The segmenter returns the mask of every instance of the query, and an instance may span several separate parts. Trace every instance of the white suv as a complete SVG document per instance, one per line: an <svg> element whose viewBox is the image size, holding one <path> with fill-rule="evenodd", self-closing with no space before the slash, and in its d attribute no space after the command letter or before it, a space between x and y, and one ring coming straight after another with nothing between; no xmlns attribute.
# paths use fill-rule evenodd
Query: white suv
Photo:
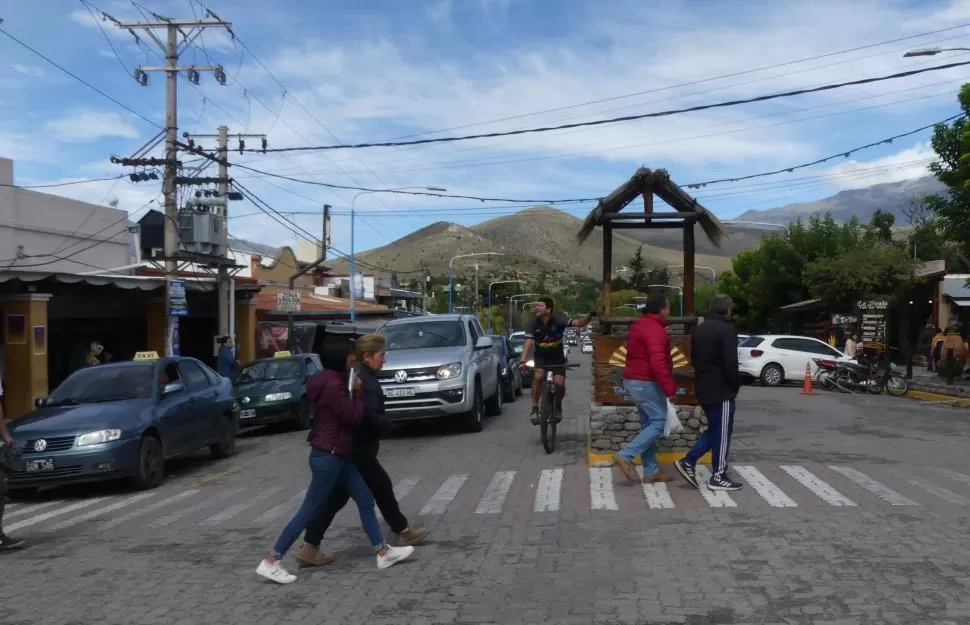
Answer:
<svg viewBox="0 0 970 625"><path fill-rule="evenodd" d="M758 379L766 386L776 386L788 381L804 381L806 364L810 367L810 373L814 377L816 367L812 359L827 358L839 361L850 360L845 354L822 341L811 337L788 335L757 335L746 338L738 347L739 373L748 382Z"/></svg>

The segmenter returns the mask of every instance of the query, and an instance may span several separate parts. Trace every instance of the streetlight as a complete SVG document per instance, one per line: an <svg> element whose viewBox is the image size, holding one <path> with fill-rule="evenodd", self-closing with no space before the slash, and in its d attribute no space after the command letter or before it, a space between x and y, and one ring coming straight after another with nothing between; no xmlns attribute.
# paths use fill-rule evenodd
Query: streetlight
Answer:
<svg viewBox="0 0 970 625"><path fill-rule="evenodd" d="M484 256L504 256L504 253L494 252L476 252L478 253L461 254L452 257L449 262L449 289L448 312L453 313L453 264L454 260L461 258Z"/></svg>
<svg viewBox="0 0 970 625"><path fill-rule="evenodd" d="M931 48L921 48L908 51L902 56L907 57L932 56L945 52L952 51L970 51L970 48L962 47L943 48L939 47L933 47Z"/></svg>
<svg viewBox="0 0 970 625"><path fill-rule="evenodd" d="M523 313L527 307L530 306L534 306L542 302L538 300L534 301L528 302L524 302L522 303L522 307Z"/></svg>
<svg viewBox="0 0 970 625"><path fill-rule="evenodd" d="M716 271L713 267L707 266L703 266L695 265L695 269L706 269L712 271L712 279L713 285L716 291ZM685 265L674 265L669 268L685 268Z"/></svg>
<svg viewBox="0 0 970 625"><path fill-rule="evenodd" d="M517 299L527 297L535 297L541 295L540 293L526 293L522 294L517 294L510 296L508 303L508 317L509 321L508 326L509 332L511 332L513 325L513 319L512 314L514 301Z"/></svg>
<svg viewBox="0 0 970 625"><path fill-rule="evenodd" d="M513 283L522 284L526 284L526 280L519 280L510 280L494 281L489 283L487 291L488 295L489 333L492 334L494 330L493 315L491 293L492 286L496 284L509 284Z"/></svg>
<svg viewBox="0 0 970 625"><path fill-rule="evenodd" d="M423 190L433 192L446 192L447 188L428 186L408 186L388 189L375 189L362 191L354 195L351 205L350 250L349 268L350 278L350 319L352 323L356 321L355 294L355 224L356 203L358 198L363 195L374 193L392 193L410 190Z"/></svg>
<svg viewBox="0 0 970 625"><path fill-rule="evenodd" d="M650 284L646 287L656 287L677 289L679 293L679 312L682 317L683 315L683 288L675 285L661 284Z"/></svg>

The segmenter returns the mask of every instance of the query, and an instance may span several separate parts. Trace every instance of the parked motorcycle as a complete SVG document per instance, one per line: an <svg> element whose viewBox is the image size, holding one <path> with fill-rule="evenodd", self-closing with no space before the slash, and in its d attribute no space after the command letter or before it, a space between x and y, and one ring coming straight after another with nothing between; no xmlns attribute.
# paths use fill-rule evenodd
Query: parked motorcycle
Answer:
<svg viewBox="0 0 970 625"><path fill-rule="evenodd" d="M834 366L834 370L827 369L826 382L832 387L842 392L867 392L878 394L884 391L895 397L904 396L908 391L908 383L904 377L894 372L892 364L886 354L881 354L874 362L863 354L857 357L856 362L846 361L831 362Z"/></svg>
<svg viewBox="0 0 970 625"><path fill-rule="evenodd" d="M816 371L813 380L813 384L818 387L823 389L830 390L834 388L832 377L837 369L837 362L833 360L821 358L812 359L816 366Z"/></svg>

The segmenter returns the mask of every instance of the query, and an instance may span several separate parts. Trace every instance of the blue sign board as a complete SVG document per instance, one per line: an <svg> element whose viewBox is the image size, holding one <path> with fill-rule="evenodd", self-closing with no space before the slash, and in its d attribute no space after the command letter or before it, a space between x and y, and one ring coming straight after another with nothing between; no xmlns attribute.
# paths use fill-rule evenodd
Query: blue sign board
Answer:
<svg viewBox="0 0 970 625"><path fill-rule="evenodd" d="M188 316L188 310L185 285L185 281L171 281L169 284L169 305L168 316Z"/></svg>

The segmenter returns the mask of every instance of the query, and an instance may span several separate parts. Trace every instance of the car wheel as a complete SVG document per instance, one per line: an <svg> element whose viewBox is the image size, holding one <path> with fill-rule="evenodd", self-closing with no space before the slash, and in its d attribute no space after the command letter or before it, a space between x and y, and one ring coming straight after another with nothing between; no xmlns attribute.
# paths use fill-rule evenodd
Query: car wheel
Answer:
<svg viewBox="0 0 970 625"><path fill-rule="evenodd" d="M504 402L504 395L502 389L501 381L498 379L494 394L487 400L485 408L488 416L498 416L502 414Z"/></svg>
<svg viewBox="0 0 970 625"><path fill-rule="evenodd" d="M470 432L481 432L483 427L484 408L480 384L476 384L474 393L472 409L466 416L466 430Z"/></svg>
<svg viewBox="0 0 970 625"><path fill-rule="evenodd" d="M770 363L763 368L760 378L763 384L767 386L777 386L782 384L785 380L785 376L784 371L780 365L774 363Z"/></svg>
<svg viewBox="0 0 970 625"><path fill-rule="evenodd" d="M298 409L297 417L295 421L295 427L297 430L304 431L310 429L313 414L312 411L312 406L307 398L303 397L300 402Z"/></svg>
<svg viewBox="0 0 970 625"><path fill-rule="evenodd" d="M522 396L524 384L521 374L517 372L514 381L514 391L516 396Z"/></svg>
<svg viewBox="0 0 970 625"><path fill-rule="evenodd" d="M504 395L503 399L505 403L514 403L516 396L516 383L514 375L513 373L507 382L502 385L501 391Z"/></svg>
<svg viewBox="0 0 970 625"><path fill-rule="evenodd" d="M165 463L161 443L155 436L148 434L142 437L140 447L136 472L132 479L136 488L143 490L152 489L160 485L164 479Z"/></svg>
<svg viewBox="0 0 970 625"><path fill-rule="evenodd" d="M234 419L230 416L225 416L222 421L220 437L219 441L210 445L210 452L216 459L223 459L235 455L236 449L236 440L237 428Z"/></svg>

